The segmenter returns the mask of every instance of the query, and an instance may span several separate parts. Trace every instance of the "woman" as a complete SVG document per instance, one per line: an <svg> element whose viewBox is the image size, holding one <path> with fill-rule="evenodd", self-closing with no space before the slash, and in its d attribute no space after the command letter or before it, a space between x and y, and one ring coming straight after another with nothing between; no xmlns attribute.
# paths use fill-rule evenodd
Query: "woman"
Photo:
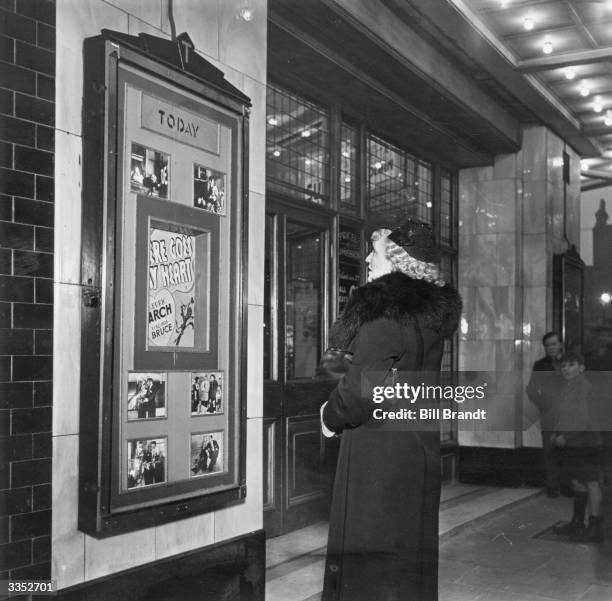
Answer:
<svg viewBox="0 0 612 601"><path fill-rule="evenodd" d="M430 228L425 224L410 220L397 228L376 230L372 235L372 252L367 256L368 283L355 291L330 334L331 345L352 352L352 362L320 412L325 435L342 434L332 505L323 601L431 601L437 599L438 515L440 487L439 426L437 422L423 424L378 421L373 418L374 409L388 407L372 403L372 385L393 385L399 372L399 383L410 380L413 385L433 381L440 369L444 339L456 330L461 310L461 300L455 289L441 280L439 268L439 255ZM402 377L400 372L412 372L412 378ZM404 405L417 409L424 404Z"/></svg>

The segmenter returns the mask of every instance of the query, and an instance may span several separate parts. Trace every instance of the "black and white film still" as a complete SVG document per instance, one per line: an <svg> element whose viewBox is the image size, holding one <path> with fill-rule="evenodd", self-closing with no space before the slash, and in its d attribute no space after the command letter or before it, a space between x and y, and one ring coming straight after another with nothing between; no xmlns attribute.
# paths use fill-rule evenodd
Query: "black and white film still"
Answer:
<svg viewBox="0 0 612 601"><path fill-rule="evenodd" d="M223 432L219 431L218 432L198 433L191 435L191 477L196 477L218 473L223 471L223 455L224 451Z"/></svg>
<svg viewBox="0 0 612 601"><path fill-rule="evenodd" d="M127 489L130 490L137 488L158 484L166 482L167 438L162 437L158 438L131 440L127 441Z"/></svg>
<svg viewBox="0 0 612 601"><path fill-rule="evenodd" d="M132 142L130 169L130 188L132 192L150 195L164 199L168 199L169 179L169 155L157 151Z"/></svg>
<svg viewBox="0 0 612 601"><path fill-rule="evenodd" d="M190 407L192 416L202 415L219 414L224 412L224 375L223 371L208 371L206 372L193 372L191 375L191 388Z"/></svg>
<svg viewBox="0 0 612 601"><path fill-rule="evenodd" d="M225 187L226 178L225 174L200 165L194 164L194 193L193 206L207 211L221 215L226 215L226 185Z"/></svg>
<svg viewBox="0 0 612 601"><path fill-rule="evenodd" d="M167 373L129 372L128 377L127 406L128 421L159 418L167 418L167 413L166 395L167 385Z"/></svg>

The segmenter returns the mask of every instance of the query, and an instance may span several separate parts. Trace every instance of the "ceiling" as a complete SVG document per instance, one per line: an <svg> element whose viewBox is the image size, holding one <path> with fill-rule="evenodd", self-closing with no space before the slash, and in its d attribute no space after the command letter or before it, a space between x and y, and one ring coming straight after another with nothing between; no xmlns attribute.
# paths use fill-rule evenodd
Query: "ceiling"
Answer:
<svg viewBox="0 0 612 601"><path fill-rule="evenodd" d="M589 154L582 159L582 189L590 189L612 184L612 0L449 0L480 32L513 66L515 71L561 105L577 123L582 135L590 140L597 152Z"/></svg>

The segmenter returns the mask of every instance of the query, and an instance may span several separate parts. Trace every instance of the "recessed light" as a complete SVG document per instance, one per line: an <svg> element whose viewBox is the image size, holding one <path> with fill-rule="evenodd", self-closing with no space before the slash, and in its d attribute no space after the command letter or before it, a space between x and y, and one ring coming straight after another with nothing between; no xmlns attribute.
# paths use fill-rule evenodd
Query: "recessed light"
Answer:
<svg viewBox="0 0 612 601"><path fill-rule="evenodd" d="M553 51L553 47L552 40L547 36L544 41L542 48L543 53L546 54L551 54Z"/></svg>
<svg viewBox="0 0 612 601"><path fill-rule="evenodd" d="M565 78L569 80L573 80L575 77L576 73L574 68L572 67L568 67L564 70Z"/></svg>
<svg viewBox="0 0 612 601"><path fill-rule="evenodd" d="M584 171L588 170L589 166L588 162L584 159L580 161L581 170Z"/></svg>
<svg viewBox="0 0 612 601"><path fill-rule="evenodd" d="M307 129L301 132L301 136L305 138L306 138L310 137L311 133L311 131Z"/></svg>
<svg viewBox="0 0 612 601"><path fill-rule="evenodd" d="M527 15L524 19L523 24L525 30L529 31L533 30L534 26L534 21L532 17Z"/></svg>
<svg viewBox="0 0 612 601"><path fill-rule="evenodd" d="M594 112L598 113L602 112L603 108L602 102L600 97L596 96L594 100L593 107Z"/></svg>
<svg viewBox="0 0 612 601"><path fill-rule="evenodd" d="M278 124L278 120L273 116L272 116L268 118L268 123L273 126L279 125Z"/></svg>
<svg viewBox="0 0 612 601"><path fill-rule="evenodd" d="M590 92L590 89L587 84L583 82L580 87L580 92L581 96L585 97L589 96Z"/></svg>
<svg viewBox="0 0 612 601"><path fill-rule="evenodd" d="M276 157L280 157L281 153L280 150L274 150L273 152L273 156Z"/></svg>
<svg viewBox="0 0 612 601"><path fill-rule="evenodd" d="M606 113L604 120L604 124L608 127L612 126L612 111L608 110Z"/></svg>

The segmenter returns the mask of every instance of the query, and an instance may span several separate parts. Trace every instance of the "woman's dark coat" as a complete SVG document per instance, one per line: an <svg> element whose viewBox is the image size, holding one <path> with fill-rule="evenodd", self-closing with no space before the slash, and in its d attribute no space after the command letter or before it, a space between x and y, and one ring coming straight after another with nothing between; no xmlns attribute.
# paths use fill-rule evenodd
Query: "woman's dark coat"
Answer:
<svg viewBox="0 0 612 601"><path fill-rule="evenodd" d="M392 369L416 372L424 379L439 372L444 340L456 330L461 309L460 297L451 286L439 287L394 271L356 290L331 333L331 345L353 351L352 365L330 396L322 417L326 426L342 435L332 502L323 601L431 601L437 599L438 519L440 487L439 425L430 422L428 431L407 423L382 423L372 420L372 411L377 407L390 407L372 403L371 384L391 384ZM368 385L362 385L362 375L368 375ZM425 407L415 402L413 408Z"/></svg>

